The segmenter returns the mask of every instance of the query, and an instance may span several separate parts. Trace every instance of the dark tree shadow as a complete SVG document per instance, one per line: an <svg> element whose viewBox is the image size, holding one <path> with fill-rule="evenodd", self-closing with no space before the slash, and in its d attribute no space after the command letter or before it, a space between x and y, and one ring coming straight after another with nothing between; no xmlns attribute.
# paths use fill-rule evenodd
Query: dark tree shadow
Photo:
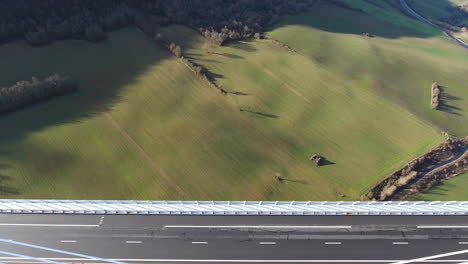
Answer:
<svg viewBox="0 0 468 264"><path fill-rule="evenodd" d="M324 158L320 161L320 165L321 167L324 166L333 165L336 163L334 162L333 162L327 159L328 158Z"/></svg>
<svg viewBox="0 0 468 264"><path fill-rule="evenodd" d="M285 26L294 25L298 25L312 27L324 31L335 33L340 33L362 35L366 33L376 37L391 38L411 37L426 38L432 37L443 34L436 31L430 32L423 30L418 30L404 24L398 24L378 18L377 15L372 15L361 9L353 6L345 1L329 0L331 1L321 1L303 13L298 15L288 16L287 19L283 19L277 24L269 28L269 30ZM397 12L413 20L418 21L401 9L399 5L399 1L387 0L378 4L377 1L370 0L368 1L363 1L384 12ZM439 0L443 2L449 0Z"/></svg>
<svg viewBox="0 0 468 264"><path fill-rule="evenodd" d="M214 54L226 57L232 59L242 59L243 57L238 55L226 53L219 53L213 52L213 54Z"/></svg>
<svg viewBox="0 0 468 264"><path fill-rule="evenodd" d="M3 195L8 195L6 196L15 195L19 195L20 193L17 188L9 186L8 184L12 180L10 176L2 175L0 173L0 196Z"/></svg>
<svg viewBox="0 0 468 264"><path fill-rule="evenodd" d="M249 52L254 52L258 49L252 44L253 42L253 40L242 40L244 41L239 41L230 43L226 46L229 46L238 49L243 50Z"/></svg>
<svg viewBox="0 0 468 264"><path fill-rule="evenodd" d="M240 108L241 113L242 112L245 112L257 115L266 117L271 118L279 118L279 116L273 114L267 113L256 111Z"/></svg>
<svg viewBox="0 0 468 264"><path fill-rule="evenodd" d="M447 87L445 86L439 86L441 92L439 100L439 110L447 113L460 116L463 111L463 109L459 107L450 104L451 101L463 100L460 97L454 96L448 93L447 91Z"/></svg>
<svg viewBox="0 0 468 264"><path fill-rule="evenodd" d="M282 181L284 182L288 182L302 184L311 184L308 182L303 180L299 180L293 179L283 178Z"/></svg>
<svg viewBox="0 0 468 264"><path fill-rule="evenodd" d="M236 91L227 91L227 93L235 95L246 96L250 95L249 94L244 92Z"/></svg>
<svg viewBox="0 0 468 264"><path fill-rule="evenodd" d="M219 63L219 61L210 59L207 59L203 58L203 56L196 54L192 53L188 53L183 55L185 56L185 57L193 61L194 60L196 60L198 62L204 62L215 63Z"/></svg>

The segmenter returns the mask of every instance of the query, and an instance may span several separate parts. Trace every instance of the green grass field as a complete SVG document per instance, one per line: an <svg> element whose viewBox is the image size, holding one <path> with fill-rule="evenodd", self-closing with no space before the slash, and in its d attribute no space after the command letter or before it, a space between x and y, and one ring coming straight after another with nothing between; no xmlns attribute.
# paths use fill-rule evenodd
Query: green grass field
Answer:
<svg viewBox="0 0 468 264"><path fill-rule="evenodd" d="M466 173L457 176L446 181L441 185L434 187L430 192L418 195L414 200L434 201L445 200L464 201L468 200L468 193L466 190L466 186L468 186L468 173Z"/></svg>
<svg viewBox="0 0 468 264"><path fill-rule="evenodd" d="M207 41L190 29L174 26L162 30L163 37L182 45L184 55L205 66L228 91L246 94L224 96L208 86L182 63L148 40L139 31L128 29L112 32L104 43L94 44L81 41L65 41L41 48L30 48L21 43L0 46L0 85L8 85L34 75L40 77L56 72L69 75L78 81L80 88L77 94L54 99L5 116L0 116L0 197L19 198L111 199L288 200L359 200L372 186L398 168L442 142L442 129L461 136L468 132L467 118L462 105L466 104L468 60L464 51L432 29L413 21L405 28L405 17L381 7L382 19L323 3L319 10L285 19L267 34L298 50L299 54L292 53L268 40L237 42L207 51L203 47ZM429 110L430 84L437 80L456 99L450 100L451 113ZM333 163L316 169L307 158L314 153L325 155ZM371 32L376 38L362 37L361 32ZM287 180L282 182L274 180L277 173Z"/></svg>

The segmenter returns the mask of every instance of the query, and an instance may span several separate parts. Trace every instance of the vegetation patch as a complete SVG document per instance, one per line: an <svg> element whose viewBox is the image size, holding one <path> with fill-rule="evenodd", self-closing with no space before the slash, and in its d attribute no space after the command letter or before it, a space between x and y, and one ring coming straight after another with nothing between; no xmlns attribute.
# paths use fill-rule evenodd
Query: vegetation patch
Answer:
<svg viewBox="0 0 468 264"><path fill-rule="evenodd" d="M378 200L406 200L420 193L427 192L433 186L439 184L444 180L458 175L468 171L468 137L458 139L452 137L435 149L427 153L419 158L414 160L407 165L390 176L374 187L368 195L369 199Z"/></svg>
<svg viewBox="0 0 468 264"><path fill-rule="evenodd" d="M55 96L61 95L75 91L77 88L76 84L67 77L63 77L57 74L48 77L42 80L32 77L32 81L19 81L9 87L0 87L0 113L9 111L44 100L51 98Z"/></svg>

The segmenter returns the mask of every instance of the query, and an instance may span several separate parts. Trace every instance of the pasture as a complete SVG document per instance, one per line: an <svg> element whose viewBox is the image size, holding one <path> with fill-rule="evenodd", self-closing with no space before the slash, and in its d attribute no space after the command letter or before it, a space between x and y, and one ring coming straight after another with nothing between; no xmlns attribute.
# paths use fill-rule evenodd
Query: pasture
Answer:
<svg viewBox="0 0 468 264"><path fill-rule="evenodd" d="M269 40L234 42L222 47L210 47L205 39L191 29L175 25L160 30L164 38L182 46L183 54L206 68L211 76L230 93L225 95L210 87L180 61L156 45L137 30L130 28L110 33L106 42L95 44L79 41L66 41L39 48L31 48L20 42L0 47L0 85L9 85L17 80L36 76L41 77L56 72L69 75L78 82L80 91L76 94L54 99L0 118L0 198L114 199L274 200L360 200L372 186L404 164L433 148L443 140L442 131L460 135L468 133L468 122L463 105L466 101L467 65L466 53L437 32L417 22L405 27L405 19L387 6L378 8L388 18L377 18L364 12L358 12L321 2L320 9L284 19L267 33L298 51L294 53ZM435 112L429 109L430 84L437 80L451 96L446 111ZM325 156L328 164L317 168L307 159L315 153ZM363 31L375 34L372 38L362 36ZM278 175L285 180L277 181Z"/></svg>

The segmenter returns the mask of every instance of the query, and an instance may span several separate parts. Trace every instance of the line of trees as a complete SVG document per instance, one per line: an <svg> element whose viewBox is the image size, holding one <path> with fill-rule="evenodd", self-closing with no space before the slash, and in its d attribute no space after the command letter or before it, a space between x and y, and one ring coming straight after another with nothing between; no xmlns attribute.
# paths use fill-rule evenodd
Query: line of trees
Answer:
<svg viewBox="0 0 468 264"><path fill-rule="evenodd" d="M266 27L278 21L281 15L298 13L305 10L318 0L263 0L259 1L243 0L111 0L42 0L38 1L26 0L0 0L0 44L19 39L24 39L32 45L43 45L55 40L70 39L87 39L91 41L98 41L104 39L105 32L131 25L135 25L151 36L154 36L158 27L176 23L185 25L195 29L218 45L222 45L225 41L251 37L254 33L263 31Z"/></svg>
<svg viewBox="0 0 468 264"><path fill-rule="evenodd" d="M57 74L54 74L42 80L32 77L32 81L20 81L9 87L0 87L0 113L6 112L26 106L56 96L72 92L77 89L77 85L68 77L63 77Z"/></svg>

